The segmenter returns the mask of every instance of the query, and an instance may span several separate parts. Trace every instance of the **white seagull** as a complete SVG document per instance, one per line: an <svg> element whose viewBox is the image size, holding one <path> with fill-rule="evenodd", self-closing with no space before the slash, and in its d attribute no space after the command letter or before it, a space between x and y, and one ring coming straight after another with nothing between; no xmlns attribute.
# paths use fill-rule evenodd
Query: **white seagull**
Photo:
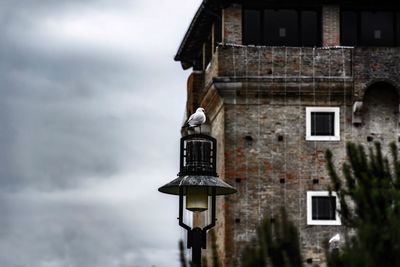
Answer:
<svg viewBox="0 0 400 267"><path fill-rule="evenodd" d="M339 242L340 240L340 235L337 233L336 235L332 237L329 241L329 245L330 244L334 242Z"/></svg>
<svg viewBox="0 0 400 267"><path fill-rule="evenodd" d="M183 127L187 127L192 128L200 126L206 122L206 117L204 108L198 107L200 108L197 108L196 112L191 115L186 123Z"/></svg>

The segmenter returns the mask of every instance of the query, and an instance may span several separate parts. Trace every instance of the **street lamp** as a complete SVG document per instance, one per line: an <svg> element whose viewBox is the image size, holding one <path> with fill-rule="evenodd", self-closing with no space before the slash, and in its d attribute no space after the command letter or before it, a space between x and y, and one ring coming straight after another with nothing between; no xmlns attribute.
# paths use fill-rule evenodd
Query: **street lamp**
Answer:
<svg viewBox="0 0 400 267"><path fill-rule="evenodd" d="M201 248L206 249L206 232L216 225L216 195L225 195L235 193L236 189L218 178L216 171L217 155L216 139L206 135L200 134L193 134L181 138L180 149L180 171L176 179L158 189L160 192L179 196L179 225L188 231L187 246L188 249L192 248L192 264L197 267L201 266ZM186 209L193 212L202 212L208 210L209 197L211 197L211 222L203 228L198 227L192 228L183 222L183 217L184 197L186 197Z"/></svg>

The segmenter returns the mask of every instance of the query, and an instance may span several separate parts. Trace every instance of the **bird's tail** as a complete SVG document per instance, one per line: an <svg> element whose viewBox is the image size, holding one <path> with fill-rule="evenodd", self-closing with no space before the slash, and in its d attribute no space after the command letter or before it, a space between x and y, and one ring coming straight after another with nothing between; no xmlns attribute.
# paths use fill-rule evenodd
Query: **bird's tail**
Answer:
<svg viewBox="0 0 400 267"><path fill-rule="evenodd" d="M180 129L191 128L189 124L187 123L186 123L181 127L182 128Z"/></svg>
<svg viewBox="0 0 400 267"><path fill-rule="evenodd" d="M192 129L196 127L197 126L193 126L189 125L190 124L186 122L181 128L182 129L187 129L185 128L190 129Z"/></svg>
<svg viewBox="0 0 400 267"><path fill-rule="evenodd" d="M191 130L197 127L188 125L186 126L182 126L181 130L182 129L186 129Z"/></svg>

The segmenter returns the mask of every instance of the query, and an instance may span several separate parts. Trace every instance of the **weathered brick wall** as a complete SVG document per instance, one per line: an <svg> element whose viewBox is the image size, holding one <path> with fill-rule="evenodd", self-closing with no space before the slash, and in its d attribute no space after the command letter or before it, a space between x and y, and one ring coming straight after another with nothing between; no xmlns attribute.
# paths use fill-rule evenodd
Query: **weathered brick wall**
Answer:
<svg viewBox="0 0 400 267"><path fill-rule="evenodd" d="M224 148L225 140L225 135L224 110L222 107L222 103L220 103L216 109L217 109L214 115L209 119L212 120L211 125L211 135L217 139L217 173L221 179L225 180L225 159L224 155L225 147ZM225 221L226 217L225 217L223 212L217 213L217 223L215 228L213 231L215 232L217 240L219 240L217 250L222 262L226 256L225 252L226 252L224 240L226 235L225 230L226 223ZM217 210L221 211L225 209L225 199L222 197L218 197L217 204ZM208 248L211 248L212 245L209 239ZM212 261L209 253L210 262Z"/></svg>
<svg viewBox="0 0 400 267"><path fill-rule="evenodd" d="M355 91L355 98L362 101L366 88L375 82L380 81L391 83L391 84L399 89L400 83L400 47L394 47L390 48L354 48L354 69Z"/></svg>
<svg viewBox="0 0 400 267"><path fill-rule="evenodd" d="M328 78L331 77L351 77L352 73L351 61L352 57L351 55L352 49L346 48L328 48L270 47L238 46L224 45L218 48L217 54L219 63L218 66L218 75L223 76L238 77L242 76L251 77L259 76L270 77L286 77L286 78L303 76L322 77Z"/></svg>
<svg viewBox="0 0 400 267"><path fill-rule="evenodd" d="M189 115L195 112L195 111L199 104L199 100L204 92L205 88L204 87L204 72L202 71L193 71L190 75L187 81L187 94L186 113Z"/></svg>
<svg viewBox="0 0 400 267"><path fill-rule="evenodd" d="M339 46L340 44L340 7L338 6L328 5L330 6L323 6L322 11L322 42L323 46Z"/></svg>
<svg viewBox="0 0 400 267"><path fill-rule="evenodd" d="M222 36L222 43L238 44L238 45L242 44L242 10L240 5L233 4L233 5L222 10L222 23L223 27Z"/></svg>
<svg viewBox="0 0 400 267"><path fill-rule="evenodd" d="M248 100L251 104L234 104L238 99L225 100L225 151L226 180L237 187L238 193L227 198L225 207L226 225L225 249L227 255L234 255L225 261L225 266L239 266L235 261L239 256L243 247L254 235L257 224L265 213L276 214L281 206L285 206L291 219L298 225L305 258L311 258L313 263L324 264L323 241L344 230L342 226L312 226L306 224L306 191L327 190L329 183L324 154L327 148L333 152L336 166L341 166L345 157L345 144L350 141L357 142L369 147L373 143L366 138L373 133L374 140L379 140L387 147L389 142L395 141L399 132L397 128L397 108L398 102L396 93L389 90L384 92L376 90L365 100L369 109L365 111L365 117L363 126L355 128L351 122L352 100L350 96L332 97L318 95L305 97L286 96L271 96L261 99ZM340 122L341 132L341 141L335 142L305 141L305 107L316 106L340 106L341 118ZM283 141L278 140L279 135L283 135Z"/></svg>
<svg viewBox="0 0 400 267"><path fill-rule="evenodd" d="M385 152L389 154L390 142L396 142L400 132L399 129L399 107L398 94L395 89L396 88L386 86L383 84L376 84L365 91L363 100L362 121L361 125L353 129L353 135L358 142L367 143L371 144L376 141L380 142ZM385 106L381 104L385 102Z"/></svg>
<svg viewBox="0 0 400 267"><path fill-rule="evenodd" d="M247 99L251 104L233 104L239 99L225 99L225 151L226 180L237 187L239 192L227 199L226 220L226 234L225 241L227 254L236 256L226 259L226 266L239 266L233 261L239 256L243 246L253 237L257 225L265 213L276 214L281 206L285 206L291 218L299 227L301 234L301 242L306 256L312 258L314 263L318 263L323 256L322 243L324 239L334 235L342 227L318 226L306 226L306 191L311 190L327 190L328 181L325 165L324 153L327 148L332 150L337 161L341 161L344 156L344 145L351 133L351 100L347 97L339 97L331 98L318 96L315 102L313 96L301 97L287 96L271 96L260 99ZM305 106L325 105L340 106L343 113L341 121L343 141L338 142L325 142L305 141ZM282 141L278 139L280 135L284 137ZM318 179L318 184L314 184L314 179Z"/></svg>
<svg viewBox="0 0 400 267"><path fill-rule="evenodd" d="M204 80L205 88L207 88L212 82L213 77L219 76L218 75L218 58L217 53L214 53L211 61L207 67L204 72L205 73Z"/></svg>
<svg viewBox="0 0 400 267"><path fill-rule="evenodd" d="M398 48L343 49L281 48L230 46L220 46L218 50L218 63L211 75L220 75L209 78L212 82L199 102L211 115L211 134L218 139L219 156L218 163L221 177L237 188L239 193L223 198L218 205L218 223L216 229L220 254L226 267L240 266L238 263L241 250L255 234L256 226L265 213L276 214L282 204L286 207L291 218L299 227L302 247L306 259L311 258L313 263L324 265L324 255L322 244L324 240L344 230L342 226L312 226L306 224L306 192L312 190L326 190L329 183L324 155L327 148L333 151L336 166L340 166L345 158L345 143L353 140L369 147L376 139L385 145L396 140L399 134L398 119L398 97L396 90L382 84L370 90L365 95L365 87L375 81L388 81L395 85L399 84ZM333 106L340 107L340 119L341 141L305 141L305 108L309 106ZM362 112L363 122L361 126L354 126L352 122L352 111L354 100L360 100L360 94L364 103ZM362 93L355 94L355 88L364 88Z"/></svg>

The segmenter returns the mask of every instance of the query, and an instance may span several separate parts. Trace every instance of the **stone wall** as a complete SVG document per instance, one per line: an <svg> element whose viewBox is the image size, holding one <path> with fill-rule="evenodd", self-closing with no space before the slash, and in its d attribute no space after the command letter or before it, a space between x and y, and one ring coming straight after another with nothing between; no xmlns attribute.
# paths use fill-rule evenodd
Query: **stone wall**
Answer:
<svg viewBox="0 0 400 267"><path fill-rule="evenodd" d="M340 44L340 7L338 6L323 6L322 11L322 40L323 46L339 46Z"/></svg>
<svg viewBox="0 0 400 267"><path fill-rule="evenodd" d="M291 218L299 227L302 247L305 257L315 264L324 265L324 253L322 245L325 239L344 231L343 226L315 226L307 225L306 216L306 191L327 190L329 184L324 154L327 148L333 151L336 166L340 167L345 158L345 144L350 141L357 142L370 147L374 141L381 141L386 145L392 141L396 141L398 134L398 100L395 86L389 84L399 84L398 79L399 66L396 65L397 55L392 56L396 49L371 49L368 53L364 49L338 48L322 49L300 48L281 48L230 46L220 46L218 50L218 64L209 75L214 75L212 84L207 87L200 102L211 115L212 127L212 135L218 139L220 176L238 189L238 193L220 200L218 206L219 221L216 229L220 254L225 266L238 266L241 250L255 234L256 226L265 214L276 214L281 206L285 206ZM340 107L340 141L305 141L305 108L310 106L329 106ZM375 84L370 81L391 81L373 87L363 101L363 125L355 126L352 120L353 104L357 97L353 88L365 88L366 84ZM383 65L382 69L370 70L373 64ZM232 67L232 59L239 63ZM368 57L376 59L374 63ZM315 70L310 71L314 65Z"/></svg>
<svg viewBox="0 0 400 267"><path fill-rule="evenodd" d="M355 99L362 101L366 89L374 83L380 81L390 83L399 90L400 88L400 47L394 47L390 48L354 48L354 57L353 62L355 86Z"/></svg>
<svg viewBox="0 0 400 267"><path fill-rule="evenodd" d="M222 43L238 44L238 45L242 44L242 10L240 5L234 4L222 10L222 25L223 29L222 34Z"/></svg>
<svg viewBox="0 0 400 267"><path fill-rule="evenodd" d="M218 76L222 77L226 76L233 77L253 77L257 76L270 77L284 77L288 78L293 77L305 76L312 77L323 77L327 78L332 77L352 77L351 61L352 57L352 49L348 48L312 48L286 47L266 47L222 45L217 49L218 65Z"/></svg>
<svg viewBox="0 0 400 267"><path fill-rule="evenodd" d="M234 99L225 105L225 180L234 185L238 189L238 193L226 198L225 209L218 212L225 212L226 234L224 242L226 255L235 255L226 259L225 266L239 266L236 262L244 245L254 236L257 224L266 213L270 215L276 214L281 206L285 206L290 217L299 226L302 247L306 259L311 259L314 264L324 264L323 242L337 233L343 233L343 226L318 226L306 225L306 191L327 190L329 184L324 153L329 148L333 153L338 170L345 159L345 142L356 142L368 147L375 141L380 141L386 146L397 139L399 132L397 125L398 103L396 91L381 87L366 96L365 103L364 124L356 128L352 123L352 98L347 95L330 97L318 95L301 98L292 96L272 96L262 99L248 100L251 104L234 104L238 99ZM331 106L340 107L340 123L341 141L305 141L305 110L306 106ZM372 140L367 136L374 136Z"/></svg>
<svg viewBox="0 0 400 267"><path fill-rule="evenodd" d="M265 214L275 215L281 206L285 206L290 217L299 227L302 247L305 257L314 264L324 266L324 253L322 244L325 239L344 231L343 226L318 226L306 225L306 191L326 190L329 184L324 154L327 149L332 150L338 170L345 159L345 144L350 141L370 147L377 140L386 146L393 141L398 141L399 131L400 48L358 48L328 47L318 48L241 46L241 6L230 6L223 11L223 21L224 45L219 46L208 69L193 76L188 105L200 105L206 109L211 128L211 135L218 140L218 172L220 177L238 189L239 193L218 199L217 225L215 229L218 241L219 253L226 267L239 267L241 249L254 237L256 226ZM340 107L340 141L305 141L305 108L311 106L327 106ZM339 45L339 9L334 6L325 6L323 10L323 44L328 46ZM361 102L359 113L361 124L353 124L353 108L355 101ZM187 110L195 110L194 106Z"/></svg>
<svg viewBox="0 0 400 267"><path fill-rule="evenodd" d="M226 225L226 254L236 256L226 259L226 266L237 266L233 258L238 258L243 247L254 235L256 227L265 214L272 215L277 213L281 206L285 206L291 219L296 223L300 230L302 247L307 258L312 258L313 263L320 263L323 258L322 242L342 230L340 226L311 226L306 224L306 192L316 190L327 190L329 182L326 171L324 154L326 149L331 149L338 164L344 159L344 152L345 142L351 140L351 99L347 97L329 97L313 96L303 98L291 96L272 96L256 100L250 105L225 104L225 174L226 181L236 186L239 192L227 198L225 207ZM341 134L342 140L338 142L305 141L305 107L310 106L326 106L327 104L341 108Z"/></svg>
<svg viewBox="0 0 400 267"><path fill-rule="evenodd" d="M225 176L225 156L224 158L225 150L225 133L224 110L221 102L218 109L218 111L210 119L212 120L211 135L217 139L217 173L223 180ZM226 234L225 230L226 222L226 217L223 212L217 212L217 222L216 227L212 230L215 234L218 241L218 254L223 262L226 257L225 238ZM225 209L225 199L218 196L217 203L217 207L218 211L221 211ZM209 239L208 248L211 249L212 245ZM209 263L211 259L210 252L209 255Z"/></svg>

